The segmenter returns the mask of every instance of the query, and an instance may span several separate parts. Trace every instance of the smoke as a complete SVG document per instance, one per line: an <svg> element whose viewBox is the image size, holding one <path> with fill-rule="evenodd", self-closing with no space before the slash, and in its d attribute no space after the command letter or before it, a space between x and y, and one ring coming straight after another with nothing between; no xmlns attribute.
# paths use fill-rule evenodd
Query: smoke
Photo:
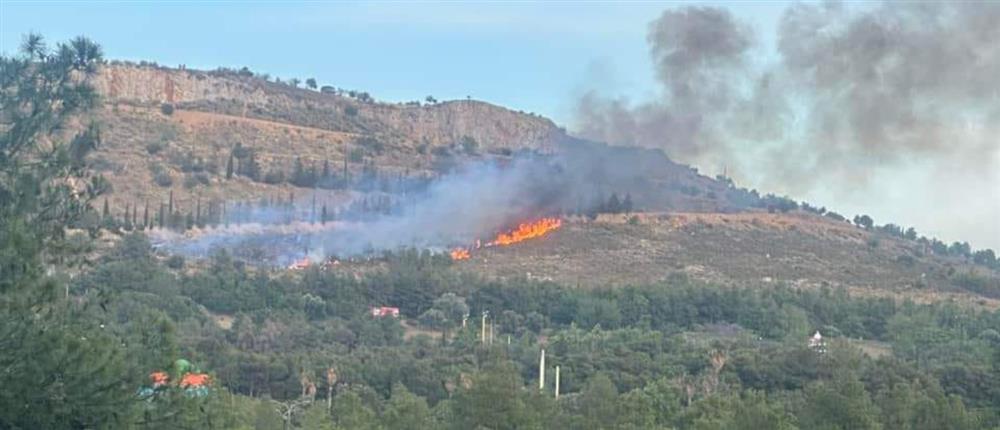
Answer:
<svg viewBox="0 0 1000 430"><path fill-rule="evenodd" d="M636 104L592 91L579 99L575 127L580 136L617 144L661 148L676 160L716 168L726 165L739 178L779 191L808 195L818 188L841 188L829 194L844 198L861 186L896 186L872 183L899 170L915 169L944 181L954 165L981 172L978 189L997 187L998 129L1000 122L1000 25L1000 2L910 2L847 6L836 2L796 4L785 10L777 26L773 53L760 44L752 30L724 8L688 7L667 10L649 26L647 41L659 89L657 99Z"/></svg>
<svg viewBox="0 0 1000 430"><path fill-rule="evenodd" d="M598 154L589 155L578 151L568 151L565 157L525 154L509 159L479 161L462 166L458 170L434 180L424 188L406 195L384 195L373 198L388 203L376 210L365 208L356 200L330 209L338 214L336 222L319 223L308 202L283 203L275 207L260 208L252 205L230 206L227 226L178 233L160 229L152 233L154 245L173 253L198 257L223 249L252 261L272 261L283 265L306 256L314 260L321 260L331 256L342 257L369 255L406 248L429 249L443 251L453 246L467 246L479 239L490 239L498 233L523 221L575 210L577 205L592 205L596 196L597 179L614 180L613 173L598 170L603 163ZM373 199L371 193L357 199Z"/></svg>

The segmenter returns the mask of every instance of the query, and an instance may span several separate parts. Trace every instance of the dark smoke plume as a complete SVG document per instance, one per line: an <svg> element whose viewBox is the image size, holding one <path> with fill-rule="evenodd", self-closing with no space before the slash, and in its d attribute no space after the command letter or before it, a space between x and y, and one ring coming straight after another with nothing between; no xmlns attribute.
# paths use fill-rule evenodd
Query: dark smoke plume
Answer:
<svg viewBox="0 0 1000 430"><path fill-rule="evenodd" d="M762 185L803 192L819 181L832 180L860 184L876 170L920 161L929 169L945 169L948 164L937 158L962 159L987 170L995 168L1000 118L1000 24L1000 2L905 2L877 5L858 10L830 2L819 4L799 4L786 9L777 29L777 53L770 56L753 55L758 46L753 32L723 8L691 7L668 10L649 25L648 41L661 96L652 102L633 104L591 93L583 97L578 106L577 129L582 137L618 144L661 148L681 161L718 167L725 164L758 177Z"/></svg>

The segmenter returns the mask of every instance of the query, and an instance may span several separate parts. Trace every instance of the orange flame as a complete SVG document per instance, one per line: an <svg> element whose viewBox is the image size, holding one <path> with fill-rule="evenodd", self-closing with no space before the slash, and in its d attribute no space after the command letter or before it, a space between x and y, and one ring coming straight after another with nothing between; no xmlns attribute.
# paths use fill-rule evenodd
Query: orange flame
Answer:
<svg viewBox="0 0 1000 430"><path fill-rule="evenodd" d="M304 257L302 260L296 261L289 265L287 269L294 270L300 270L308 268L311 264L309 257Z"/></svg>
<svg viewBox="0 0 1000 430"><path fill-rule="evenodd" d="M558 218L542 218L535 221L521 223L514 229L504 233L499 233L493 241L483 244L480 240L476 240L475 249L482 247L505 246L517 243L526 240L543 236L552 231L561 227L562 221ZM470 248L459 247L451 250L450 255L453 261L470 259Z"/></svg>
<svg viewBox="0 0 1000 430"><path fill-rule="evenodd" d="M470 253L467 249L463 248L454 248L450 253L452 260L462 260L470 258Z"/></svg>
<svg viewBox="0 0 1000 430"><path fill-rule="evenodd" d="M543 218L536 221L523 223L519 224L517 228L507 233L502 233L498 234L495 240L486 244L486 246L506 246L526 240L542 236L553 230L560 228L563 221L557 218Z"/></svg>

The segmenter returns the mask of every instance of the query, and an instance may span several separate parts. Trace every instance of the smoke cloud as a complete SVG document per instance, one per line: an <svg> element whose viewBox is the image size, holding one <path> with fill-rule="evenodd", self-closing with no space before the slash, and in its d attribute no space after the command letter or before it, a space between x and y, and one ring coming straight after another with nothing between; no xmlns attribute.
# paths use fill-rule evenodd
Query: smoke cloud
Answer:
<svg viewBox="0 0 1000 430"><path fill-rule="evenodd" d="M523 221L572 212L591 207L604 196L599 192L603 187L614 187L632 181L638 173L626 173L635 170L623 167L638 164L624 161L644 158L635 151L622 151L583 142L574 142L557 156L528 153L509 158L480 161L468 164L431 182L424 188L405 195L378 195L373 198L392 202L383 211L357 210L357 202L348 202L330 211L338 213L337 220L326 223L316 223L316 215L307 201L262 208L251 205L230 206L227 225L214 228L196 229L182 233L159 229L151 233L155 245L169 252L198 257L223 249L252 261L270 261L285 265L306 256L318 261L332 256L347 257L370 255L407 248L427 249L443 251L455 246L469 246L479 239L489 239ZM373 195L364 195L358 199L370 199Z"/></svg>
<svg viewBox="0 0 1000 430"><path fill-rule="evenodd" d="M579 100L575 128L580 136L615 144L662 148L674 159L713 168L727 167L738 177L761 187L802 195L820 188L840 188L823 195L846 197L860 186L896 186L872 183L902 169L916 169L945 181L955 164L982 173L973 189L997 189L1000 107L1000 25L1000 2L910 2L861 6L829 2L792 5L784 12L775 31L777 44L769 55L749 27L723 8L687 7L667 10L649 26L647 41L659 89L658 99L637 104L591 91ZM1000 227L995 226L1000 207L991 211L995 246L1000 243ZM968 196L977 199L996 198L995 194ZM962 190L962 184L953 184L945 189Z"/></svg>

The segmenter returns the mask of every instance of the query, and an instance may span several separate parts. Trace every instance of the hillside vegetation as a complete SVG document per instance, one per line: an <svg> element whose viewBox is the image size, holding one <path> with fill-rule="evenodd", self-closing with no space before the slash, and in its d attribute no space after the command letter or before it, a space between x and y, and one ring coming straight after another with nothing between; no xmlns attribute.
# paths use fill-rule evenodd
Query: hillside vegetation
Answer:
<svg viewBox="0 0 1000 430"><path fill-rule="evenodd" d="M0 56L0 410L0 429L514 429L979 429L1000 427L1000 312L994 308L996 257L960 243L949 245L859 215L853 220L783 198L738 188L725 178L709 179L656 153L600 146L592 149L604 161L631 160L628 170L587 170L614 186L594 205L567 210L560 228L528 241L474 250L468 260L453 260L445 253L404 248L295 270L250 264L223 249L197 262L155 250L147 234L173 230L188 232L230 223L218 215L233 199L289 215L300 197L361 202L362 213L378 213L391 201L456 163L489 155L502 162L521 150L550 151L519 126L498 125L478 135L458 122L400 126L415 118L448 118L463 107L515 114L471 101L429 107L380 105L358 94L348 98L293 89L231 71L213 73L130 66L110 75L99 46L82 37L47 50L40 36L29 36L19 56ZM526 133L524 147L490 142L497 129ZM308 116L309 101L333 96L321 109L345 114ZM596 144L567 139L560 152ZM98 105L92 81L111 99ZM549 124L535 117L516 115L523 124ZM421 139L391 140L394 131ZM327 217L307 224L322 229Z"/></svg>

